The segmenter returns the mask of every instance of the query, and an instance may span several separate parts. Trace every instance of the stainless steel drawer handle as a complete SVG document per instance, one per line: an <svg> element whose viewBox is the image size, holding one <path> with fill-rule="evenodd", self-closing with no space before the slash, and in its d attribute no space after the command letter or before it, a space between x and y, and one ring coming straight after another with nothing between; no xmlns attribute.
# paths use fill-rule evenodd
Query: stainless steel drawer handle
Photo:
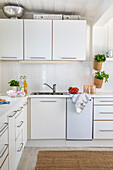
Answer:
<svg viewBox="0 0 113 170"><path fill-rule="evenodd" d="M100 114L113 114L113 112L100 112Z"/></svg>
<svg viewBox="0 0 113 170"><path fill-rule="evenodd" d="M98 130L101 132L113 132L113 130Z"/></svg>
<svg viewBox="0 0 113 170"><path fill-rule="evenodd" d="M5 144L4 148L2 152L1 154L0 152L0 158L2 158L8 148L8 144Z"/></svg>
<svg viewBox="0 0 113 170"><path fill-rule="evenodd" d="M18 58L16 57L0 57L3 58Z"/></svg>
<svg viewBox="0 0 113 170"><path fill-rule="evenodd" d="M23 147L23 143L21 143L19 149L18 148L17 152L21 152L21 151Z"/></svg>
<svg viewBox="0 0 113 170"><path fill-rule="evenodd" d="M16 127L21 127L24 122L25 121L21 121L19 125Z"/></svg>
<svg viewBox="0 0 113 170"><path fill-rule="evenodd" d="M8 127L8 123L4 123L4 125L2 129L1 128L0 132L1 134L4 130L4 129Z"/></svg>
<svg viewBox="0 0 113 170"><path fill-rule="evenodd" d="M29 57L32 59L45 59L45 57Z"/></svg>
<svg viewBox="0 0 113 170"><path fill-rule="evenodd" d="M78 59L75 57L60 57L63 59Z"/></svg>
<svg viewBox="0 0 113 170"><path fill-rule="evenodd" d="M16 115L17 111L14 111L13 114L12 114L8 117L14 117Z"/></svg>
<svg viewBox="0 0 113 170"><path fill-rule="evenodd" d="M28 102L26 102L23 106L29 105L28 104Z"/></svg>
<svg viewBox="0 0 113 170"><path fill-rule="evenodd" d="M20 107L20 109L16 111L19 112L23 109L23 108L24 107Z"/></svg>
<svg viewBox="0 0 113 170"><path fill-rule="evenodd" d="M105 101L99 101L102 102L113 102L113 100L105 100L107 101L103 100Z"/></svg>
<svg viewBox="0 0 113 170"><path fill-rule="evenodd" d="M42 101L44 100L40 101L41 102L58 102L56 101Z"/></svg>

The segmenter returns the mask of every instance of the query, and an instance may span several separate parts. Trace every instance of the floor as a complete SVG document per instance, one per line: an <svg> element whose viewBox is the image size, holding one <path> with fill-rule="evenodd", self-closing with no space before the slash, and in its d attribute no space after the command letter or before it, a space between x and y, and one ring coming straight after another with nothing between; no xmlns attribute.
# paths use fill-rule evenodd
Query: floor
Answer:
<svg viewBox="0 0 113 170"><path fill-rule="evenodd" d="M100 151L105 150L111 151L112 150L113 152L113 148L79 148L75 147L71 148L72 147L65 148L67 147L62 148L64 147L60 148L50 148L42 147L44 148L30 147L25 147L24 151L21 158L19 165L17 170L35 170L35 167L37 159L38 152L41 150L96 150Z"/></svg>

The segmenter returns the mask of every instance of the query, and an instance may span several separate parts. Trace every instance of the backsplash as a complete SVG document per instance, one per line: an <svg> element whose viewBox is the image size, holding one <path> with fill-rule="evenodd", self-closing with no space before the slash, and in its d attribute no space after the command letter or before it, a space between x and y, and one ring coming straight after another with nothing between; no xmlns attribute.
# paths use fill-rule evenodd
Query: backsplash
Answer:
<svg viewBox="0 0 113 170"><path fill-rule="evenodd" d="M85 84L90 84L92 83L91 64L90 62L76 62L65 64L60 63L54 64L32 64L30 63L24 64L17 61L14 62L10 61L2 61L1 66L2 73L1 76L1 92L4 93L7 91L9 87L8 82L13 79L18 80L22 74L23 76L26 75L27 77L28 89L28 93L30 93L34 91L49 91L51 90L47 87L43 85L43 83L47 83L51 85L55 83L57 84L57 91L67 91L68 87L71 86L75 86L79 87L80 91L82 91L84 83Z"/></svg>

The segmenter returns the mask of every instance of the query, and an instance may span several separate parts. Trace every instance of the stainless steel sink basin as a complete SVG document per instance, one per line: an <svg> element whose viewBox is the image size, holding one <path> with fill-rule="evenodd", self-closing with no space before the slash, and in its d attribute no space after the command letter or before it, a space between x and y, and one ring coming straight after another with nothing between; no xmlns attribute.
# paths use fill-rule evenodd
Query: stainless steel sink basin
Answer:
<svg viewBox="0 0 113 170"><path fill-rule="evenodd" d="M30 94L33 95L63 95L63 93L54 93L54 94L50 92L34 92Z"/></svg>

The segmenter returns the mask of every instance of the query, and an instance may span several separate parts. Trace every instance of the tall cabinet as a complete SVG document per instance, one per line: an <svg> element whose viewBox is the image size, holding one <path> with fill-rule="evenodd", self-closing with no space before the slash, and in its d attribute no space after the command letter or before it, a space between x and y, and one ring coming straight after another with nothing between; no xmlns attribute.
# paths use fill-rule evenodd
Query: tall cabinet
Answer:
<svg viewBox="0 0 113 170"><path fill-rule="evenodd" d="M86 21L84 20L54 20L53 23L53 59L56 60L85 60L86 58Z"/></svg>
<svg viewBox="0 0 113 170"><path fill-rule="evenodd" d="M52 20L24 20L24 56L25 60L49 60L51 59L52 41Z"/></svg>
<svg viewBox="0 0 113 170"><path fill-rule="evenodd" d="M9 19L0 19L0 59L3 60L22 60L23 58L23 20Z"/></svg>

